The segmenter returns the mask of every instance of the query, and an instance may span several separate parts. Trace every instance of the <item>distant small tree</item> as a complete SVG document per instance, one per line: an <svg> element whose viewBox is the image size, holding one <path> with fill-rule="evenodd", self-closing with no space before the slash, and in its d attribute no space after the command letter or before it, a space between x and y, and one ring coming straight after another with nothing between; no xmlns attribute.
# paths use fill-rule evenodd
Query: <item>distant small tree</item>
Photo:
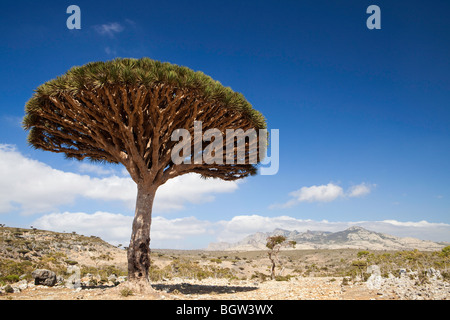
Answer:
<svg viewBox="0 0 450 320"><path fill-rule="evenodd" d="M287 241L286 237L279 235L280 236L276 236L268 237L267 240L266 246L269 250L268 254L269 258L270 259L272 264L271 269L271 276L272 280L275 279L275 273L276 263L279 263L278 255L281 248L286 247L295 247L296 242L294 241Z"/></svg>

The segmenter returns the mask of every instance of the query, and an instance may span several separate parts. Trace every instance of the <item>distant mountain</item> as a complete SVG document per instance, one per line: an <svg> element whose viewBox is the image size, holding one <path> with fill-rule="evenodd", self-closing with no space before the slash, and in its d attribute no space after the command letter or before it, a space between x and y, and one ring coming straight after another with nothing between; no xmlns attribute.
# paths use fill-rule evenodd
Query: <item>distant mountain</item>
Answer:
<svg viewBox="0 0 450 320"><path fill-rule="evenodd" d="M291 231L280 229L276 229L272 232L263 233L259 232L248 236L236 243L228 243L224 242L214 243L210 243L205 250L212 251L243 251L266 250L267 237L278 235L284 236L289 240L296 241L295 249L341 249L345 248L358 249L383 250L410 250L417 249L423 251L430 251L439 250L449 244L445 244L408 237L398 237L372 231L357 226L353 226L345 230L337 232L313 231L299 232L295 230Z"/></svg>

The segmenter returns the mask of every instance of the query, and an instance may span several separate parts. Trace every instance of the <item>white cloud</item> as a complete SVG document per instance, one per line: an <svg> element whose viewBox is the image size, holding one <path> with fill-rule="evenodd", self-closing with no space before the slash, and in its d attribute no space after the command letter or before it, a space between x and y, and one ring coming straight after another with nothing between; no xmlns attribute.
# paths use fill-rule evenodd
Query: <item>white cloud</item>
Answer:
<svg viewBox="0 0 450 320"><path fill-rule="evenodd" d="M186 174L170 180L159 188L156 194L154 206L156 210L163 211L167 211L183 209L185 204L188 203L198 204L213 201L215 198L214 194L221 193L231 193L238 189L238 182L230 181L225 181L218 179L202 179L198 174Z"/></svg>
<svg viewBox="0 0 450 320"><path fill-rule="evenodd" d="M375 185L365 184L367 183L364 183L350 187L347 193L348 196L351 197L360 197L366 195L370 193L373 187L375 187Z"/></svg>
<svg viewBox="0 0 450 320"><path fill-rule="evenodd" d="M31 225L40 229L62 232L69 232L76 231L77 233L89 236L93 235L101 237L103 240L117 244L121 243L124 244L129 242L131 234L131 228L133 217L124 215L105 212L97 212L90 214L79 212L69 213L71 212L66 212L62 213L54 213L43 216L33 221Z"/></svg>
<svg viewBox="0 0 450 320"><path fill-rule="evenodd" d="M106 48L105 46L105 53L108 55L117 55L117 51L116 50L111 48L107 46Z"/></svg>
<svg viewBox="0 0 450 320"><path fill-rule="evenodd" d="M103 24L99 25L96 25L93 27L96 32L101 35L106 35L110 37L114 37L115 34L118 33L122 32L124 29L124 27L120 24L116 22L112 22L112 23Z"/></svg>
<svg viewBox="0 0 450 320"><path fill-rule="evenodd" d="M270 232L277 228L302 232L309 230L335 232L344 230L355 225L360 226L372 231L384 233L402 237L412 237L426 240L439 241L450 241L450 224L440 223L433 223L425 221L411 222L403 222L394 220L346 222L342 221L332 222L326 220L318 221L307 219L299 219L287 216L268 217L257 215L243 215L234 217L230 220L223 220L216 222L189 217L169 219L159 216L152 217L151 235L151 248L165 248L194 249L205 248L210 241L217 242L223 241L228 242L236 242L251 234L258 232ZM97 212L90 214L79 212L66 212L44 215L31 223L35 227L55 231L63 231L70 232L75 231L80 234L99 236L110 243L128 245L131 233L132 217L119 214L104 212Z"/></svg>
<svg viewBox="0 0 450 320"><path fill-rule="evenodd" d="M43 213L57 211L59 206L74 203L77 197L107 201L117 201L121 202L131 209L135 206L137 188L131 178L114 175L100 178L55 169L41 162L24 157L14 146L0 144L0 205L0 213L9 212L16 209L22 214ZM196 174L188 174L170 180L158 189L154 205L154 212L164 212L183 209L187 203L196 204L213 201L216 194L234 192L238 187L239 183L213 179L203 180ZM102 172L100 168L88 164L80 167L80 171L89 172L94 171L98 174L107 174L108 171Z"/></svg>
<svg viewBox="0 0 450 320"><path fill-rule="evenodd" d="M160 216L158 216L152 219L152 231L151 235L152 239L159 241L160 240L181 240L187 237L201 235L209 233L208 228L213 224L208 221L201 221L194 217L188 217L171 219L167 219Z"/></svg>
<svg viewBox="0 0 450 320"><path fill-rule="evenodd" d="M328 221L319 221L298 219L287 216L268 217L257 215L243 215L233 217L230 221L219 221L220 229L217 233L218 241L234 242L243 238L246 236L256 232L270 232L277 228L288 230L296 230L300 232L310 230L333 231L343 230L349 224L345 223L337 223L329 224Z"/></svg>
<svg viewBox="0 0 450 320"><path fill-rule="evenodd" d="M343 189L339 186L332 183L328 183L330 184L324 185L307 187L303 187L296 191L290 193L290 195L296 198L300 202L329 202L334 200L344 195Z"/></svg>
<svg viewBox="0 0 450 320"><path fill-rule="evenodd" d="M133 181L129 178L122 178L115 176L100 178L93 178L87 175L82 175L55 169L41 162L27 158L17 151L13 145L0 145L0 186L0 213L16 210L23 214L43 213L57 210L58 206L73 203L77 197L82 197L110 201L121 201L132 207L135 200L136 188Z"/></svg>
<svg viewBox="0 0 450 320"><path fill-rule="evenodd" d="M369 194L371 190L375 185L371 185L364 183L350 187L346 193L343 188L331 182L326 185L321 185L317 186L315 185L308 187L303 187L298 190L288 193L292 198L283 204L275 204L270 207L273 208L289 208L299 203L304 202L330 202L336 200L340 198L351 197L360 197Z"/></svg>
<svg viewBox="0 0 450 320"><path fill-rule="evenodd" d="M293 231L306 232L307 230L336 232L344 230L352 226L360 226L372 231L389 234L401 237L412 237L425 240L440 241L450 241L450 224L440 223L433 223L425 221L413 222L402 222L394 220L372 221L339 221L333 222L325 220L319 221L307 219L299 219L287 216L267 217L255 215L234 216L231 220L218 222L215 234L217 234L217 241L234 242L238 241L251 234L258 232L270 232L277 228Z"/></svg>
<svg viewBox="0 0 450 320"><path fill-rule="evenodd" d="M130 240L133 217L115 213L101 212L97 212L90 214L79 212L65 212L63 213L53 213L45 215L33 221L31 225L40 229L50 230L60 232L70 232L74 231L80 234L90 236L92 235L101 237L104 240L116 245L120 244L127 246ZM152 247L159 247L164 246L168 248L178 246L177 242L182 242L187 238L210 233L208 229L212 224L207 221L202 221L192 217L169 219L160 216L152 217L151 236Z"/></svg>
<svg viewBox="0 0 450 320"><path fill-rule="evenodd" d="M78 171L82 173L93 173L97 175L113 175L117 172L113 169L106 169L102 166L97 165L88 163L86 162L82 162L78 164Z"/></svg>
<svg viewBox="0 0 450 320"><path fill-rule="evenodd" d="M14 116L10 115L3 115L0 119L11 125L15 127L22 128L22 125L23 117Z"/></svg>
<svg viewBox="0 0 450 320"><path fill-rule="evenodd" d="M47 165L37 161L23 157L20 153L16 151L15 147L10 145L0 145L0 175L2 178L0 181L0 212L7 212L14 209L19 209L22 213L26 214L38 212L44 212L55 208L59 205L72 202L74 199L74 194L81 192L77 187L88 182L89 176L82 176L53 169Z"/></svg>

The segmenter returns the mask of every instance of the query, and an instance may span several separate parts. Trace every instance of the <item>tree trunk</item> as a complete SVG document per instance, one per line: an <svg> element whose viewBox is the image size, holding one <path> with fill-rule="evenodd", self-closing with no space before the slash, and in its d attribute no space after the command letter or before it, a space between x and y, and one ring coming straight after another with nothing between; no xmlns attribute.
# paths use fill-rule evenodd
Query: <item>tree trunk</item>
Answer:
<svg viewBox="0 0 450 320"><path fill-rule="evenodd" d="M145 285L146 283L150 284L148 279L150 263L150 232L152 208L157 187L146 187L142 185L138 185L138 190L136 203L135 216L133 221L131 238L127 253L128 261L128 280L134 282L138 282Z"/></svg>
<svg viewBox="0 0 450 320"><path fill-rule="evenodd" d="M271 271L271 279L274 280L275 278L275 268L276 266L275 261L273 257L271 252L268 253L270 261L272 262Z"/></svg>

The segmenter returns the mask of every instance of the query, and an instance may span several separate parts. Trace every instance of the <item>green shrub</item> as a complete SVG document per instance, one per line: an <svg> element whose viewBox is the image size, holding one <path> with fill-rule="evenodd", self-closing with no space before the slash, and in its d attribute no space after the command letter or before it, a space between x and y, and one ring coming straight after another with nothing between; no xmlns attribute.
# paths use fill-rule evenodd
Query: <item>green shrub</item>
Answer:
<svg viewBox="0 0 450 320"><path fill-rule="evenodd" d="M19 275L26 274L31 279L31 273L34 269L32 263L29 261L23 261L17 262L13 260L5 259L0 259L0 283L9 283L19 281Z"/></svg>
<svg viewBox="0 0 450 320"><path fill-rule="evenodd" d="M132 296L134 294L132 290L129 288L123 288L122 290L121 288L120 295L124 297Z"/></svg>
<svg viewBox="0 0 450 320"><path fill-rule="evenodd" d="M419 272L418 275L417 279L415 283L415 285L423 285L429 283L429 279L426 271L421 271L423 272Z"/></svg>
<svg viewBox="0 0 450 320"><path fill-rule="evenodd" d="M219 258L213 259L215 258L209 260L212 262L214 262L218 264L222 263L222 260Z"/></svg>
<svg viewBox="0 0 450 320"><path fill-rule="evenodd" d="M262 281L266 281L266 280L271 277L270 276L260 272L256 271L252 274L251 278L252 280L255 279Z"/></svg>
<svg viewBox="0 0 450 320"><path fill-rule="evenodd" d="M360 268L367 266L367 262L365 261L360 260L356 260L352 262L352 266Z"/></svg>
<svg viewBox="0 0 450 320"><path fill-rule="evenodd" d="M363 250L365 251L360 251L357 253L357 257L359 258L368 256L369 255L369 251L367 251Z"/></svg>
<svg viewBox="0 0 450 320"><path fill-rule="evenodd" d="M9 274L11 275L7 275L1 279L3 280L10 283L14 283L19 281L20 280L19 275L13 274Z"/></svg>
<svg viewBox="0 0 450 320"><path fill-rule="evenodd" d="M293 277L292 275L288 275L284 276L279 275L275 277L275 280L278 281L288 281Z"/></svg>
<svg viewBox="0 0 450 320"><path fill-rule="evenodd" d="M350 281L351 280L347 277L343 277L341 284L341 286L344 286L349 285Z"/></svg>

